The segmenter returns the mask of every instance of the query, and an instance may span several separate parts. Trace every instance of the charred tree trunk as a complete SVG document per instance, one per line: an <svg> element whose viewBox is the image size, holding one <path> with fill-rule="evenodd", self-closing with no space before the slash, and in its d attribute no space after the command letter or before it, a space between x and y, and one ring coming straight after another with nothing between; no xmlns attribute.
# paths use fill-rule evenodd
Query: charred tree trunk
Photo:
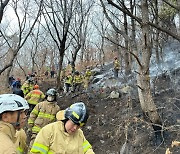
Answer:
<svg viewBox="0 0 180 154"><path fill-rule="evenodd" d="M142 41L143 45L142 46L142 50L141 54L142 56L141 65L138 65L137 83L139 88L138 87L138 91L141 107L144 113L149 119L153 124L153 126L156 135L161 135L161 120L158 114L156 106L152 97L152 95L150 87L149 65L150 61L151 53L151 46L150 33L150 28L148 24L149 18L148 11L148 7L147 0L143 0L141 1L142 7Z"/></svg>

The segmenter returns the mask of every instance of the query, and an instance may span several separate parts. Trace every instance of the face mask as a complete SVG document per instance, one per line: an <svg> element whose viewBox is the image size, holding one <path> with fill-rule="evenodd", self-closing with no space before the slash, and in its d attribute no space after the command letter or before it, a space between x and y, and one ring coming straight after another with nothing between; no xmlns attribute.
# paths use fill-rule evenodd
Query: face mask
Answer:
<svg viewBox="0 0 180 154"><path fill-rule="evenodd" d="M47 100L50 102L54 101L55 97L53 96L49 96L48 95Z"/></svg>

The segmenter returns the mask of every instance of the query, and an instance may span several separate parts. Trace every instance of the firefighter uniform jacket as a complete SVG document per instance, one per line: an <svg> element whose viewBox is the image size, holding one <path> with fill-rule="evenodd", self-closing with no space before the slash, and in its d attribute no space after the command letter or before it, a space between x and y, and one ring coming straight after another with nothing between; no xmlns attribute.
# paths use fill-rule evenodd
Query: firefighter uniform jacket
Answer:
<svg viewBox="0 0 180 154"><path fill-rule="evenodd" d="M83 79L81 75L74 75L73 83L82 83L83 81Z"/></svg>
<svg viewBox="0 0 180 154"><path fill-rule="evenodd" d="M89 80L92 75L92 72L88 69L87 69L84 76L85 79Z"/></svg>
<svg viewBox="0 0 180 154"><path fill-rule="evenodd" d="M113 66L114 64L114 69L119 70L120 68L120 62L116 59L115 61L114 59Z"/></svg>
<svg viewBox="0 0 180 154"><path fill-rule="evenodd" d="M75 134L70 135L64 131L64 124L62 121L58 121L53 123L52 123L42 128L38 135L37 135L31 150L31 153L46 153L57 154L55 153L64 154L94 154L93 149L92 151L91 146L89 143L85 138L82 131L80 129L75 132Z"/></svg>
<svg viewBox="0 0 180 154"><path fill-rule="evenodd" d="M28 120L28 128L32 130L32 133L37 134L41 129L43 127L48 124L53 122L56 121L56 114L60 109L56 102L52 102L45 101L38 103L34 108L32 111Z"/></svg>
<svg viewBox="0 0 180 154"><path fill-rule="evenodd" d="M0 121L0 153L5 154L16 154L16 147L14 143L16 139L15 136L16 131L14 127L11 124Z"/></svg>
<svg viewBox="0 0 180 154"><path fill-rule="evenodd" d="M33 90L27 94L25 98L28 102L30 104L36 105L45 98L45 96L43 92L38 89L34 90Z"/></svg>
<svg viewBox="0 0 180 154"><path fill-rule="evenodd" d="M23 91L24 95L26 95L31 91L33 90L33 84L29 84L26 82L22 85L21 90Z"/></svg>
<svg viewBox="0 0 180 154"><path fill-rule="evenodd" d="M92 147L88 141L86 140L82 130L80 129L79 129L73 134L69 134L65 132L64 124L62 121L59 121L52 123L42 128L40 132L38 134L35 140L31 150L31 153L38 153L61 154L94 154ZM64 111L60 111L57 115L61 115L61 117L59 118L57 117L58 120L63 120L64 118Z"/></svg>
<svg viewBox="0 0 180 154"><path fill-rule="evenodd" d="M73 79L72 75L67 75L65 80L65 84L66 83L71 85L73 80Z"/></svg>

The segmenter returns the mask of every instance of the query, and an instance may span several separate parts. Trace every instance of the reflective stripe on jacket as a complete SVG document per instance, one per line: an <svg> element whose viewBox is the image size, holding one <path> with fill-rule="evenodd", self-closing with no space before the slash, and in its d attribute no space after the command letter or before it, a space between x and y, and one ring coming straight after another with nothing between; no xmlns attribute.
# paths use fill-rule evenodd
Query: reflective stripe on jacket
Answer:
<svg viewBox="0 0 180 154"><path fill-rule="evenodd" d="M20 147L18 147L16 148L17 154L23 154L24 152L22 148Z"/></svg>
<svg viewBox="0 0 180 154"><path fill-rule="evenodd" d="M72 84L73 79L72 76L73 75L68 75L67 77L66 75L65 83Z"/></svg>
<svg viewBox="0 0 180 154"><path fill-rule="evenodd" d="M53 122L56 121L56 114L60 109L56 102L52 102L45 101L38 103L34 108L32 111L28 120L28 128L32 129L32 132L37 134L41 129L43 127L48 124Z"/></svg>
<svg viewBox="0 0 180 154"><path fill-rule="evenodd" d="M91 77L92 73L88 68L85 73L85 78L89 79Z"/></svg>
<svg viewBox="0 0 180 154"><path fill-rule="evenodd" d="M82 83L83 80L81 75L74 75L73 83Z"/></svg>
<svg viewBox="0 0 180 154"><path fill-rule="evenodd" d="M15 141L15 132L16 132L14 128L11 124L0 121L0 153L5 154L16 154L16 148L14 143Z"/></svg>
<svg viewBox="0 0 180 154"><path fill-rule="evenodd" d="M37 104L45 98L45 96L43 92L37 89L35 90L34 90L28 93L25 98L28 102L30 104L36 105Z"/></svg>
<svg viewBox="0 0 180 154"><path fill-rule="evenodd" d="M33 85L31 84L29 84L26 82L22 85L21 90L23 91L24 95L26 95L31 91L33 90Z"/></svg>
<svg viewBox="0 0 180 154"><path fill-rule="evenodd" d="M64 124L62 121L58 121L53 123L52 123L42 128L38 135L37 135L31 150L31 153L55 154L57 153L61 154L65 153L68 154L94 154L94 153L91 146L87 140L85 138L83 133L81 129L79 129L73 134L69 134L65 132Z"/></svg>
<svg viewBox="0 0 180 154"><path fill-rule="evenodd" d="M120 63L117 59L113 62L114 66L114 69L120 69Z"/></svg>

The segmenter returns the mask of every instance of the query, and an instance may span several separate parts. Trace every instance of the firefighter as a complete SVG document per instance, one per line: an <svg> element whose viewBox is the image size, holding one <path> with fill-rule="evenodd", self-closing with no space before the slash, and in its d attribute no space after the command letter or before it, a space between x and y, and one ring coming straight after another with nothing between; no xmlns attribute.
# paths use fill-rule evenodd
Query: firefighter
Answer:
<svg viewBox="0 0 180 154"><path fill-rule="evenodd" d="M25 96L31 91L32 91L34 86L32 78L29 78L29 79L25 81L25 82L22 86L21 88Z"/></svg>
<svg viewBox="0 0 180 154"><path fill-rule="evenodd" d="M75 92L77 88L77 91L79 91L81 87L83 79L80 73L78 72L80 71L75 71L75 74L73 80L73 87L72 92Z"/></svg>
<svg viewBox="0 0 180 154"><path fill-rule="evenodd" d="M30 145L29 146L29 151L32 146L33 143L36 136L41 129L43 127L48 124L53 122L56 121L56 114L60 109L56 102L57 92L54 88L48 90L46 96L46 100L37 104L30 114L30 116L28 120L28 135L32 136L31 137Z"/></svg>
<svg viewBox="0 0 180 154"><path fill-rule="evenodd" d="M27 116L25 111L30 108L26 100L20 96L13 94L3 94L1 95L0 96L0 153L5 154L15 154L19 152L15 150L21 149L20 144L16 145L19 147L16 147L15 142L16 142L16 138L15 136L16 130L19 130L24 127Z"/></svg>
<svg viewBox="0 0 180 154"><path fill-rule="evenodd" d="M92 147L85 137L82 130L80 128L85 125L88 119L88 112L86 107L84 103L82 102L78 102L73 104L65 110L62 110L58 112L56 116L58 121L45 126L41 130L38 134L35 140L31 150L31 153L56 153L63 154L61 153L74 154L94 154Z"/></svg>
<svg viewBox="0 0 180 154"><path fill-rule="evenodd" d="M17 147L16 151L17 150L19 154L23 153L22 154L27 152L28 147L26 143L27 139L27 136L23 128L19 129L21 130L17 130L15 135L16 139L15 146ZM19 84L15 87L17 88L13 88L13 94L19 95L20 96L24 98L24 94L22 90L21 91L20 86Z"/></svg>
<svg viewBox="0 0 180 154"><path fill-rule="evenodd" d="M84 75L84 86L85 90L87 90L89 86L90 81L92 74L91 69L90 71L90 67L87 67L86 71Z"/></svg>
<svg viewBox="0 0 180 154"><path fill-rule="evenodd" d="M68 93L70 88L72 85L73 78L71 73L69 73L65 78L64 92L67 93Z"/></svg>
<svg viewBox="0 0 180 154"><path fill-rule="evenodd" d="M40 90L38 85L35 85L34 88L34 90L30 91L25 97L26 100L28 101L30 109L29 108L29 113L28 116L30 114L33 109L39 102L43 101L45 97L44 93Z"/></svg>
<svg viewBox="0 0 180 154"><path fill-rule="evenodd" d="M118 73L120 69L120 62L119 62L117 57L114 57L114 63L113 61L114 71L114 77L117 78L118 78Z"/></svg>

